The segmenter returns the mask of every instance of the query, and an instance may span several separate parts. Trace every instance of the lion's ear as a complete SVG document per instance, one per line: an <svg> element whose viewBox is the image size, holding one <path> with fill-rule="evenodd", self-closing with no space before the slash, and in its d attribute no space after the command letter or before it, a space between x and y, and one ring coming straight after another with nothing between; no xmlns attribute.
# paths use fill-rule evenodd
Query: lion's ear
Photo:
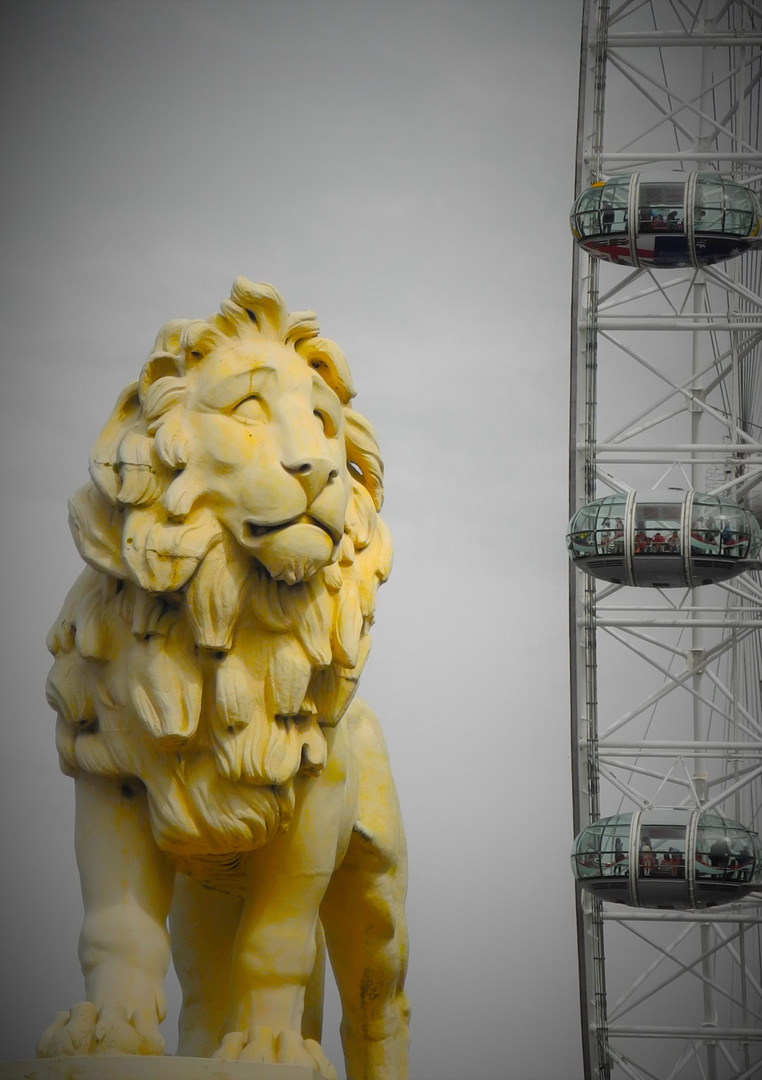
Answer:
<svg viewBox="0 0 762 1080"><path fill-rule="evenodd" d="M348 364L342 350L333 342L323 338L316 338L297 345L297 351L324 380L336 394L343 405L347 405L355 395Z"/></svg>
<svg viewBox="0 0 762 1080"><path fill-rule="evenodd" d="M374 503L368 490L357 480L352 479L352 488L345 519L345 531L351 539L355 549L362 549L366 547L375 533L377 526L378 516Z"/></svg>
<svg viewBox="0 0 762 1080"><path fill-rule="evenodd" d="M119 475L119 447L126 433L141 422L141 409L137 383L131 383L122 391L112 412L94 446L90 456L89 471L93 481L102 494L112 503L116 503L121 481Z"/></svg>
<svg viewBox="0 0 762 1080"><path fill-rule="evenodd" d="M362 484L368 491L377 510L381 509L383 502L383 464L374 430L367 420L359 414L350 409L344 409L347 460L356 477L359 472Z"/></svg>

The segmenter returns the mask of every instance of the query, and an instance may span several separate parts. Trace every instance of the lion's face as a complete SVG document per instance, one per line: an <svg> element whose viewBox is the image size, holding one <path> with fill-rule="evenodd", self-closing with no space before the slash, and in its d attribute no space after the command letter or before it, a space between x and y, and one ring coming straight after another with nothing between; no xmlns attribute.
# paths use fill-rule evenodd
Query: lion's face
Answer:
<svg viewBox="0 0 762 1080"><path fill-rule="evenodd" d="M354 693L369 648L377 587L390 573L392 544L378 512L383 498L383 469L373 428L349 406L354 393L347 363L338 345L320 337L312 312L289 313L276 289L239 278L218 316L165 323L138 380L124 390L96 443L90 461L91 480L70 501L71 524L78 548L89 567L70 593L48 641L56 659L48 684L49 700L59 714L58 743L63 769L137 777L146 784L155 836L164 850L190 853L244 850L262 843L289 820L296 775L320 772L327 758L326 730L338 724Z"/></svg>
<svg viewBox="0 0 762 1080"><path fill-rule="evenodd" d="M204 488L203 499L240 544L261 562L274 578L292 583L309 578L334 558L343 533L351 482L347 467L341 401L314 368L291 347L277 342L231 343L210 353L189 376L185 408L192 449L186 466L187 482Z"/></svg>

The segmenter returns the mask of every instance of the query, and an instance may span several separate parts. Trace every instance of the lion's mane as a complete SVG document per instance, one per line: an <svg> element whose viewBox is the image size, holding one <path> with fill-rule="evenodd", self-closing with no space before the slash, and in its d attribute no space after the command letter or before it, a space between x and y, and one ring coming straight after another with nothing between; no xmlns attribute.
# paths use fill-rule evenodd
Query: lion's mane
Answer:
<svg viewBox="0 0 762 1080"><path fill-rule="evenodd" d="M386 579L392 562L389 535L380 517L383 468L371 426L348 406L354 393L345 357L335 344L319 337L314 312L289 313L275 288L238 278L220 313L204 321L173 321L163 327L139 380L124 390L91 455L90 482L70 500L70 522L77 547L88 565L69 594L47 640L55 659L48 681L48 700L57 713L57 743L62 770L118 776L146 786L156 842L179 859L231 856L262 844L286 826L294 805L294 777L321 771L326 759L324 728L337 724L349 704L368 653L377 585ZM250 553L241 548L205 502L202 478L194 471L191 427L186 422L187 373L221 344L247 343L260 337L292 346L337 394L342 407L352 491L336 559L297 585L274 580Z"/></svg>

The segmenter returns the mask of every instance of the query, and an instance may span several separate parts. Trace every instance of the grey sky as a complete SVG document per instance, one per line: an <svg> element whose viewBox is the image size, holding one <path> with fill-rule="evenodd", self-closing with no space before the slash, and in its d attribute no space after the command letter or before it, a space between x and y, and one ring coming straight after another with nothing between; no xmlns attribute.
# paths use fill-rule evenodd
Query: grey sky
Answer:
<svg viewBox="0 0 762 1080"><path fill-rule="evenodd" d="M238 273L277 285L292 310L310 306L350 359L359 406L378 430L387 470L386 518L396 544L395 570L379 597L374 645L362 688L384 723L409 837L413 1077L417 1080L564 1080L580 1074L573 888L567 860L571 836L565 552L570 241L566 217L572 194L581 3L576 0L97 0L5 2L2 300L2 663L6 740L2 769L6 1003L0 1057L32 1057L36 1038L54 1014L83 995L76 954L80 901L73 851L73 784L57 772L52 713L44 701L45 635L81 565L66 524L66 497L85 481L89 449L122 386L136 377L164 320L215 311ZM325 1046L338 1065L337 1017L332 1006Z"/></svg>

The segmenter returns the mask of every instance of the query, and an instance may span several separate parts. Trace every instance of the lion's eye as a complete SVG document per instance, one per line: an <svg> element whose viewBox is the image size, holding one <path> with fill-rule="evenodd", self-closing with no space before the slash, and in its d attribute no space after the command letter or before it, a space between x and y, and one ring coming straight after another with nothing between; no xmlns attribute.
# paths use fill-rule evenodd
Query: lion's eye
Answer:
<svg viewBox="0 0 762 1080"><path fill-rule="evenodd" d="M338 428L333 418L327 410L319 409L314 409L314 415L319 418L322 424L325 435L329 438L335 438Z"/></svg>
<svg viewBox="0 0 762 1080"><path fill-rule="evenodd" d="M237 404L233 410L233 415L239 419L249 421L256 421L264 419L265 415L262 399L256 394L246 398Z"/></svg>

